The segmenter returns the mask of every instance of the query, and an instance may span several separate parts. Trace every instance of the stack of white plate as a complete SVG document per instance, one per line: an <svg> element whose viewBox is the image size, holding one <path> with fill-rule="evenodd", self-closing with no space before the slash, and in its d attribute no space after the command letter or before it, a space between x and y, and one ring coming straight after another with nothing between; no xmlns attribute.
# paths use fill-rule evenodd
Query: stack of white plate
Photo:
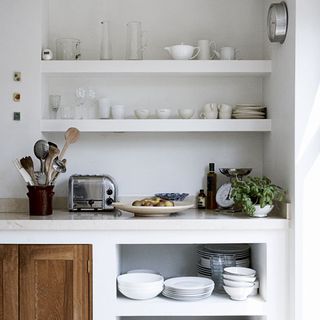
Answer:
<svg viewBox="0 0 320 320"><path fill-rule="evenodd" d="M139 273L141 272L133 273L129 273L123 274L117 277L119 291L125 296L132 299L141 300L150 299L155 297L160 294L163 289L164 278L161 275L152 273Z"/></svg>
<svg viewBox="0 0 320 320"><path fill-rule="evenodd" d="M212 294L214 287L214 281L200 277L177 277L169 279L164 282L164 289L162 293L165 296L176 300L189 301L194 301L203 299L207 298Z"/></svg>
<svg viewBox="0 0 320 320"><path fill-rule="evenodd" d="M245 244L215 244L213 245L206 245L199 247L197 251L200 258L197 268L199 276L206 277L211 279L212 275L210 262L210 258L214 255L221 254L221 255L230 254L234 254L236 259L236 267L250 267L250 249L249 245Z"/></svg>
<svg viewBox="0 0 320 320"><path fill-rule="evenodd" d="M223 287L225 291L230 297L233 300L240 300L238 301L246 300L253 290L254 290L256 277L256 272L254 269L239 267L227 267L229 268L224 268L223 279L224 286Z"/></svg>
<svg viewBox="0 0 320 320"><path fill-rule="evenodd" d="M233 109L232 116L233 118L238 119L262 119L266 118L266 107L260 105L252 104L237 104Z"/></svg>

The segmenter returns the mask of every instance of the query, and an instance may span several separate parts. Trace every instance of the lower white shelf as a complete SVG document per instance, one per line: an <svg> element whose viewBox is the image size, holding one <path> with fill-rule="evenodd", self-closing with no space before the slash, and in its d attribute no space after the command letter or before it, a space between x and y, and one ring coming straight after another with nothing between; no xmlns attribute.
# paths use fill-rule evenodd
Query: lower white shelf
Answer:
<svg viewBox="0 0 320 320"><path fill-rule="evenodd" d="M122 296L119 296L116 303L116 315L119 316L264 316L267 312L266 302L259 296L250 297L245 301L234 301L230 299L225 295L219 294L214 294L209 298L191 302L177 301L160 296L149 300L131 300Z"/></svg>
<svg viewBox="0 0 320 320"><path fill-rule="evenodd" d="M41 132L63 132L70 127L76 127L82 132L271 132L271 119L240 119L226 119L228 120L220 119L209 120L199 119L168 119L164 120L154 119L141 120L135 119L126 119L116 120L108 119L105 120L95 119L90 120L41 120Z"/></svg>

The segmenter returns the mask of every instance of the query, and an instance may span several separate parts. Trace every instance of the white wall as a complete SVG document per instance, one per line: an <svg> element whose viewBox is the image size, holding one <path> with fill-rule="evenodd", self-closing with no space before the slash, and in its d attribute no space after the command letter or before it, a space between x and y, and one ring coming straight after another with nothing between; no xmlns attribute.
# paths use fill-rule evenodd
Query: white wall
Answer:
<svg viewBox="0 0 320 320"><path fill-rule="evenodd" d="M320 157L320 61L319 57L320 47L319 35L320 31L320 22L319 18L320 4L319 0L296 0L296 114L295 129L296 139L295 150L296 168L296 219L295 223L296 233L295 245L297 254L296 259L296 305L297 319L310 319L318 314L319 303L315 289L320 286L320 279L313 277L311 270L315 265L319 265L319 257L314 253L319 251L320 236L319 231L320 219L317 201L319 197Z"/></svg>

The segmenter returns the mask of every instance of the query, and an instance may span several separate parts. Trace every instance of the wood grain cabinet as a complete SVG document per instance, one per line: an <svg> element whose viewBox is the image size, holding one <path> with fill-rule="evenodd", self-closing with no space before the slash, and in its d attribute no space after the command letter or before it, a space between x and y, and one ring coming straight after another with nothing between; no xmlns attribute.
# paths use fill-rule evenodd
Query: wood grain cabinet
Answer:
<svg viewBox="0 0 320 320"><path fill-rule="evenodd" d="M0 272L0 320L84 320L88 320L92 319L92 275L91 271L92 267L92 250L90 245L0 245L0 257L1 261Z"/></svg>

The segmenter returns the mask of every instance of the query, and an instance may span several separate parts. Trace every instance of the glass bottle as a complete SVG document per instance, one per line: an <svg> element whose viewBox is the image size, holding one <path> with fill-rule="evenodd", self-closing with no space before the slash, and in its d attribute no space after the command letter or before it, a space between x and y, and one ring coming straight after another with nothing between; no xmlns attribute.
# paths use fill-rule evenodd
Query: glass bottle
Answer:
<svg viewBox="0 0 320 320"><path fill-rule="evenodd" d="M197 208L200 209L205 209L206 207L206 196L203 189L200 189L200 191L197 197Z"/></svg>
<svg viewBox="0 0 320 320"><path fill-rule="evenodd" d="M217 176L215 172L215 164L213 163L209 163L209 171L207 175L207 209L211 209L212 210L217 208L216 198L217 184Z"/></svg>

